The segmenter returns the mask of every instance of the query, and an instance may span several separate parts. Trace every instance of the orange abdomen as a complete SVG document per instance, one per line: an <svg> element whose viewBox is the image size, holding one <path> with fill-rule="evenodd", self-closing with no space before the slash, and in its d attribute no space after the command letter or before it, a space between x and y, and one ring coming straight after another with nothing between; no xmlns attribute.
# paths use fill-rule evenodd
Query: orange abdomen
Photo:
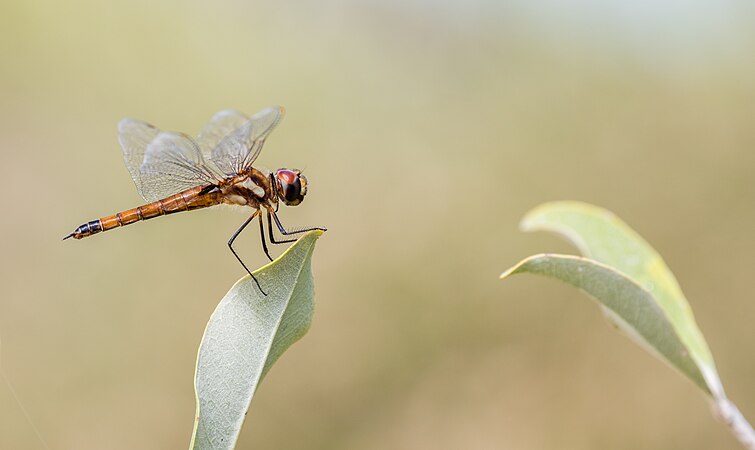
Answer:
<svg viewBox="0 0 755 450"><path fill-rule="evenodd" d="M75 231L64 238L64 240L69 238L80 239L104 231L160 216L212 206L221 203L221 192L206 192L209 186L198 186L166 198L103 218L85 223L78 227Z"/></svg>

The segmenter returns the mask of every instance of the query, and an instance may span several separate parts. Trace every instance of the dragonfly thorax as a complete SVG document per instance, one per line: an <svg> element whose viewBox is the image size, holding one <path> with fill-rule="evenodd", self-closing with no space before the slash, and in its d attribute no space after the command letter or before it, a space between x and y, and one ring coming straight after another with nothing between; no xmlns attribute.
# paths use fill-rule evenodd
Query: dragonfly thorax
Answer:
<svg viewBox="0 0 755 450"><path fill-rule="evenodd" d="M240 174L223 182L218 186L223 194L223 202L228 204L257 207L261 204L268 204L276 201L275 193L267 175L253 168L250 172Z"/></svg>

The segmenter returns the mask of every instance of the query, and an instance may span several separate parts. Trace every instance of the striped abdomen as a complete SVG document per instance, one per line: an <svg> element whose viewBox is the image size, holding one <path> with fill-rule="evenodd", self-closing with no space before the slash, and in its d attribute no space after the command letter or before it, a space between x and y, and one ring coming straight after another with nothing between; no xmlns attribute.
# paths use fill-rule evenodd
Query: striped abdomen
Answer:
<svg viewBox="0 0 755 450"><path fill-rule="evenodd" d="M69 238L80 239L104 231L160 216L179 212L193 210L215 205L221 203L221 193L217 191L206 192L209 186L198 186L163 199L107 217L85 223L76 228L74 232L66 236L64 240Z"/></svg>

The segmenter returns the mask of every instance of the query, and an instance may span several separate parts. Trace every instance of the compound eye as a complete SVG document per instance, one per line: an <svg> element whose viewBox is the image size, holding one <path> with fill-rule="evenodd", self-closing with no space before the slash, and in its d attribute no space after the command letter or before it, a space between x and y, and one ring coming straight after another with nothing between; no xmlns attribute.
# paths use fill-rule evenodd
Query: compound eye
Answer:
<svg viewBox="0 0 755 450"><path fill-rule="evenodd" d="M284 189L284 199L287 204L295 203L299 199L301 190L301 186L300 181L297 177L293 184L287 184Z"/></svg>
<svg viewBox="0 0 755 450"><path fill-rule="evenodd" d="M300 178L298 173L287 169L281 169L276 174L280 187L279 193L285 203L292 206L297 205L301 202L302 198L301 192L302 188Z"/></svg>

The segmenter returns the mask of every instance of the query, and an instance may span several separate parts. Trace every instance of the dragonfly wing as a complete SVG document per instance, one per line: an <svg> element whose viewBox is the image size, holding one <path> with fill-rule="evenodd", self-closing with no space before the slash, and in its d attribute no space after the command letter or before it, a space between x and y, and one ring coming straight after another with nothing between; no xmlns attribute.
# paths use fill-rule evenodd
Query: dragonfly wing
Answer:
<svg viewBox="0 0 755 450"><path fill-rule="evenodd" d="M265 109L257 113L250 118L251 127L252 129L250 139L251 143L250 150L247 154L243 164L245 168L250 168L259 155L268 136L282 120L285 114L285 109L280 106L273 106Z"/></svg>
<svg viewBox="0 0 755 450"><path fill-rule="evenodd" d="M227 109L214 114L208 123L201 130L197 138L197 142L206 158L210 159L213 150L225 137L244 125L250 118L245 114L239 111L231 109Z"/></svg>
<svg viewBox="0 0 755 450"><path fill-rule="evenodd" d="M215 169L206 163L198 145L189 137L181 133L163 132L149 124L131 119L123 119L119 125L119 138L124 154L124 160L140 195L149 202L158 200L198 185L218 183L219 175Z"/></svg>
<svg viewBox="0 0 755 450"><path fill-rule="evenodd" d="M119 142L121 146L126 166L135 184L140 195L146 199L143 193L140 169L146 149L152 140L160 133L159 129L147 123L129 118L120 121L118 125L119 137Z"/></svg>
<svg viewBox="0 0 755 450"><path fill-rule="evenodd" d="M210 152L212 160L226 176L231 176L236 174L242 170L243 166L243 161L249 152L251 131L253 125L250 119L246 119L241 125L233 129L221 136L219 141L212 148Z"/></svg>
<svg viewBox="0 0 755 450"><path fill-rule="evenodd" d="M270 107L256 114L249 118L237 111L231 110L222 111L214 115L210 122L202 131L198 139L205 153L209 153L212 161L225 175L230 176L250 167L258 156L267 137L282 119L285 110L281 107Z"/></svg>

